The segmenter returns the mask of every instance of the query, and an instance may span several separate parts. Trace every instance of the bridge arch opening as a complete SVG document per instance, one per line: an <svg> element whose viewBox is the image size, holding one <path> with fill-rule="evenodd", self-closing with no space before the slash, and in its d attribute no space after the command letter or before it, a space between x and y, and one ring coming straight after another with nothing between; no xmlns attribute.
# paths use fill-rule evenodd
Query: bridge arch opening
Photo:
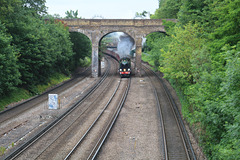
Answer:
<svg viewBox="0 0 240 160"><path fill-rule="evenodd" d="M103 49L107 50L105 49L110 50L118 54L120 58L125 56L129 56L131 52L134 48L135 44L135 41L133 37L132 37L128 34L124 32L118 32L113 31L115 32L110 32L102 36L99 42L100 49L105 48ZM105 47L102 47L103 46Z"/></svg>
<svg viewBox="0 0 240 160"><path fill-rule="evenodd" d="M148 34L143 38L142 49L142 55L141 57L143 61L148 61L150 65L155 66L161 66L160 62L162 57L161 56L162 52L161 49L163 49L161 45L162 41L157 44L160 44L156 46L156 40L158 40L167 36L168 36L165 32L157 31L153 31ZM154 54L157 52L159 54ZM154 51L153 49L154 47Z"/></svg>
<svg viewBox="0 0 240 160"><path fill-rule="evenodd" d="M70 37L71 41L73 44L73 46L72 46L74 54L72 58L74 63L73 66L73 71L74 69L76 73L77 72L81 70L81 68L89 66L91 64L92 50L92 43L88 36L85 35L85 34L77 32L70 32Z"/></svg>
<svg viewBox="0 0 240 160"><path fill-rule="evenodd" d="M120 58L127 57L131 57L133 56L132 51L134 49L135 43L134 39L128 34L124 32L114 31L113 31L102 35L102 36L99 41L99 56L102 57L102 54L105 53L110 54L110 55L115 57L115 59L120 60ZM100 62L99 63L100 65ZM100 66L99 67L100 69Z"/></svg>
<svg viewBox="0 0 240 160"><path fill-rule="evenodd" d="M92 77L97 77L99 76L98 72L99 64L98 54L99 50L99 42L105 34L109 33L112 31L122 31L126 33L132 37L135 41L136 52L135 65L135 74L141 76L141 66L142 44L142 38L144 37L151 32L158 31L166 32L165 31L162 19L62 19L63 22L69 27L69 31L75 31L80 32L88 36L92 43ZM175 22L177 21L173 19L166 19L166 21L170 21Z"/></svg>

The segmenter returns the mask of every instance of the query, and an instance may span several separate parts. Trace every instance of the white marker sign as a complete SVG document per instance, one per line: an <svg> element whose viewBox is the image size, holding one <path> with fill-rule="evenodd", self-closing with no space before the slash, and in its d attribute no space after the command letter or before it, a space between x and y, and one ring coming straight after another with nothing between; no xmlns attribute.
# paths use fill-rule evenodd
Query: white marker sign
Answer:
<svg viewBox="0 0 240 160"><path fill-rule="evenodd" d="M50 94L49 93L48 98L49 109L58 109L59 105L58 107L58 94Z"/></svg>

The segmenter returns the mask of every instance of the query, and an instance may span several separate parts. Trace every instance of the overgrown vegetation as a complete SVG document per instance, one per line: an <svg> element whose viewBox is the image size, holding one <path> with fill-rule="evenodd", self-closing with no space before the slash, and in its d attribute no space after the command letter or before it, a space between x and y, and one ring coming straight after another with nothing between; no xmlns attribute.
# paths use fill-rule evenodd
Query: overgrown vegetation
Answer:
<svg viewBox="0 0 240 160"><path fill-rule="evenodd" d="M11 96L20 91L23 92L30 92L30 95L42 92L42 87L38 88L37 86L41 86L48 85L51 80L56 78L56 75L63 75L69 77L71 73L82 63L85 65L89 64L89 58L84 57L91 57L91 44L89 39L78 33L69 33L67 28L61 21L55 20L53 16L47 14L47 9L45 5L46 0L1 0L0 3L0 75L0 101L6 101L0 104L3 109L2 105L12 99ZM67 16L77 16L76 12L69 11ZM9 97L8 100L4 100L4 97ZM17 98L17 99L29 97L27 96ZM46 16L49 20L45 20Z"/></svg>
<svg viewBox="0 0 240 160"><path fill-rule="evenodd" d="M70 35L71 42L73 43L73 52L75 53L72 57L73 66L72 70L79 66L85 66L90 65L91 61L90 59L91 55L91 43L90 39L86 36L80 33L76 32L71 32Z"/></svg>
<svg viewBox="0 0 240 160"><path fill-rule="evenodd" d="M168 34L159 33L155 33L148 35L144 58L151 64L158 68L173 85L177 91L181 100L184 118L189 122L199 139L199 141L209 159L218 159L227 160L240 159L240 78L240 34L239 30L240 24L240 0L208 0L200 1L182 0L174 1L174 6L172 0L160 0L159 7L151 18L178 18L177 24L165 23Z"/></svg>
<svg viewBox="0 0 240 160"><path fill-rule="evenodd" d="M6 148L1 146L0 149L0 156L4 155L4 153L6 150Z"/></svg>

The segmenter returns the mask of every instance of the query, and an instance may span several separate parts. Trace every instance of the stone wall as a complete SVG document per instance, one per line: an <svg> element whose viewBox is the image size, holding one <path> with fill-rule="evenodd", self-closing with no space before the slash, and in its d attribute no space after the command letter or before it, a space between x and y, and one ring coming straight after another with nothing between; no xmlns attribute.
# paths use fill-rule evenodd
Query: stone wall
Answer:
<svg viewBox="0 0 240 160"><path fill-rule="evenodd" d="M138 73L138 76L140 76L141 65L142 43L142 38L153 32L165 32L163 24L163 21L160 19L61 19L61 21L65 23L69 28L70 33L71 32L79 32L84 34L89 37L92 43L92 76L95 77L99 76L98 71L99 73L98 56L99 42L103 37L109 33L114 32L123 32L127 34L133 38L135 42L136 48L136 58L135 73ZM165 19L168 21L176 22L176 20L174 19Z"/></svg>

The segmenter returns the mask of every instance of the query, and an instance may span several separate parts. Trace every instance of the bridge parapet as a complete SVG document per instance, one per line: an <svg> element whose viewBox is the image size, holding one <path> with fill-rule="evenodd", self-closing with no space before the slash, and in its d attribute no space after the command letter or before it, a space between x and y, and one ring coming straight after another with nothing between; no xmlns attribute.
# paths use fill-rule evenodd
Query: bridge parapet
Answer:
<svg viewBox="0 0 240 160"><path fill-rule="evenodd" d="M72 32L80 32L88 36L92 43L92 75L93 77L97 77L101 71L98 69L102 68L97 64L99 63L98 58L98 48L99 42L103 36L109 33L114 32L122 32L126 33L130 36L135 40L136 50L136 56L135 73L139 73L140 75L141 65L142 42L142 38L146 36L148 34L154 32L165 32L162 19L58 19L62 22L69 27L69 31ZM178 20L174 19L166 19L166 21L170 21L175 22Z"/></svg>
<svg viewBox="0 0 240 160"><path fill-rule="evenodd" d="M62 21L70 27L76 26L81 27L91 27L108 26L119 26L123 27L130 26L134 27L135 26L139 27L152 26L159 26L163 25L163 20L161 19L61 19L61 21ZM166 19L166 21L170 21L175 22L177 21L174 19Z"/></svg>

